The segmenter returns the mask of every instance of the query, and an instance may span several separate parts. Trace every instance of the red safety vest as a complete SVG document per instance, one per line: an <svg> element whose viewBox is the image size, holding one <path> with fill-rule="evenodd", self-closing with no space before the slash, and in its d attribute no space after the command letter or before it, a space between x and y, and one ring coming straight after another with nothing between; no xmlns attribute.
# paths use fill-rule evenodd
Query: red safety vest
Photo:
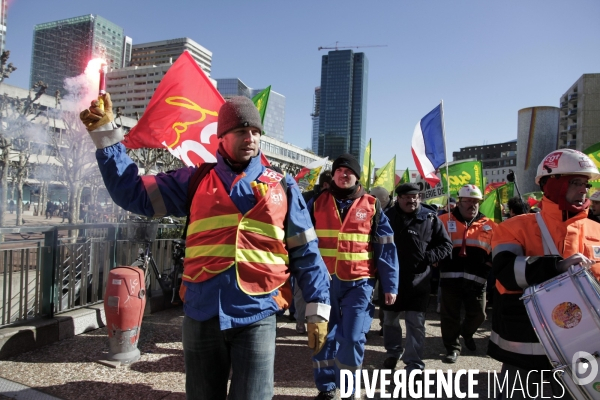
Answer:
<svg viewBox="0 0 600 400"><path fill-rule="evenodd" d="M278 184L269 188L267 192L250 211L243 216L231 199L228 192L213 169L201 182L192 203L190 213L190 222L187 232L183 280L190 282L203 282L235 265L238 284L241 290L247 294L256 295L271 293L284 284L289 275L288 265L288 254L284 241L285 234L284 223L287 212L287 197L282 187Z"/></svg>
<svg viewBox="0 0 600 400"><path fill-rule="evenodd" d="M319 250L330 274L335 274L341 280L356 280L375 276L376 270L371 243L372 220L375 214L375 206L376 198L366 194L355 200L348 210L343 223L342 223L335 200L330 193L326 192L319 196L314 203L315 230L319 240Z"/></svg>

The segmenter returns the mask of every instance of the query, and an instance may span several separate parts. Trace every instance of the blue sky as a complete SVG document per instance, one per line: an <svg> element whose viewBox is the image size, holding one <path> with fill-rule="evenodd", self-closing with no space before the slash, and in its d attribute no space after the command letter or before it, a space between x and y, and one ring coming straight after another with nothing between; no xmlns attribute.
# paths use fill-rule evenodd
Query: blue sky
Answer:
<svg viewBox="0 0 600 400"><path fill-rule="evenodd" d="M11 50L11 60L18 68L6 82L21 87L28 87L33 30L35 24L88 14L97 14L121 26L136 43L183 37L189 37L213 52L212 78L238 77L253 88L270 86L286 97L285 140L303 148L310 147L312 105L314 88L320 84L321 46L338 46L388 45L384 47L353 49L365 53L370 62L366 137L373 139L373 159L380 168L396 154L398 169L414 166L410 150L412 132L418 120L444 99L448 158L461 147L516 139L518 109L534 106L558 106L559 98L583 73L600 73L600 2L596 0L523 0L485 1L480 0L310 1L200 1L104 0L100 2L61 0L9 0L6 49Z"/></svg>

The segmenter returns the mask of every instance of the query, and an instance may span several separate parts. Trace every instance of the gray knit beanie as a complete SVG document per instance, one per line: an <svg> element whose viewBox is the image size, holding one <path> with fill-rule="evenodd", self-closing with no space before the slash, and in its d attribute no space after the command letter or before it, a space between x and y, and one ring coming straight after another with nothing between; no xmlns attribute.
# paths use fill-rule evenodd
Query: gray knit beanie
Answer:
<svg viewBox="0 0 600 400"><path fill-rule="evenodd" d="M218 116L217 137L220 138L229 131L242 127L254 127L259 129L262 135L263 127L259 112L252 100L244 96L235 96L226 101L220 108Z"/></svg>

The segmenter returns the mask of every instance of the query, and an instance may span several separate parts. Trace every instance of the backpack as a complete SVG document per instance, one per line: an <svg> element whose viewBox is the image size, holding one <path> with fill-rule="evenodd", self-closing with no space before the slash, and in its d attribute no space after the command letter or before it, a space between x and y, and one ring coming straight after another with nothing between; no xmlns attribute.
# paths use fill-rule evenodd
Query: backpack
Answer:
<svg viewBox="0 0 600 400"><path fill-rule="evenodd" d="M188 186L186 205L186 222L182 234L182 239L186 240L187 230L190 221L191 205L196 192L202 180L216 165L216 163L202 163L197 169L190 179ZM287 184L285 174L279 167L274 166L270 166L270 168L284 175L284 178L279 181L286 194L288 187Z"/></svg>

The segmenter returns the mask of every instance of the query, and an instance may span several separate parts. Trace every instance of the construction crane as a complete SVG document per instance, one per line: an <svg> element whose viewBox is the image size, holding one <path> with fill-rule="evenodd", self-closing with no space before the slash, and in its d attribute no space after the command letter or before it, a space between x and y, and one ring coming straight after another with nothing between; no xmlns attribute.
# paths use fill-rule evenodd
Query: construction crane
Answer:
<svg viewBox="0 0 600 400"><path fill-rule="evenodd" d="M368 47L387 47L387 45L370 45L350 46L341 46L343 47L338 46L339 41L336 41L336 43L335 47L322 47L324 46L318 47L318 49L319 51L325 49L333 49L337 51L339 49L361 48Z"/></svg>

